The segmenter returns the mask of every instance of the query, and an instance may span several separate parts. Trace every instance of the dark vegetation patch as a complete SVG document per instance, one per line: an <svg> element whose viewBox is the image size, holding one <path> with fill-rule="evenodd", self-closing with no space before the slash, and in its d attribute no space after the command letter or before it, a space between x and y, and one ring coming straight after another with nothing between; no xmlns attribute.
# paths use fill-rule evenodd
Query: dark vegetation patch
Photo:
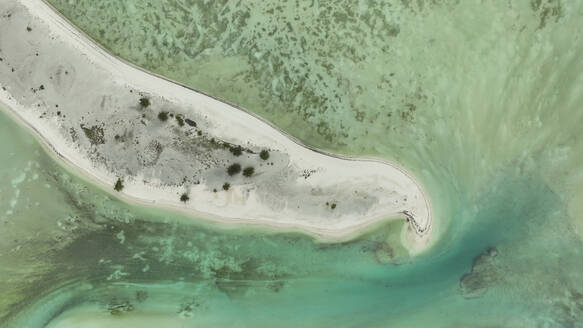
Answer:
<svg viewBox="0 0 583 328"><path fill-rule="evenodd" d="M165 111L158 113L158 119L162 121L166 121L168 118L168 112L163 112Z"/></svg>
<svg viewBox="0 0 583 328"><path fill-rule="evenodd" d="M237 163L234 163L227 168L227 172L229 176L232 176L241 172L241 165Z"/></svg>
<svg viewBox="0 0 583 328"><path fill-rule="evenodd" d="M254 168L252 167L246 167L243 171L243 176L247 177L251 177L254 173Z"/></svg>
<svg viewBox="0 0 583 328"><path fill-rule="evenodd" d="M124 188L124 186L122 180L119 178L118 178L114 186L114 190L115 190L119 192Z"/></svg>
<svg viewBox="0 0 583 328"><path fill-rule="evenodd" d="M266 160L269 159L269 155L270 156L268 151L266 150L262 150L259 155L262 160Z"/></svg>
<svg viewBox="0 0 583 328"><path fill-rule="evenodd" d="M176 117L175 117L177 122L179 126L183 126L185 125L184 120L181 115L176 115Z"/></svg>
<svg viewBox="0 0 583 328"><path fill-rule="evenodd" d="M96 145L103 144L105 143L103 127L99 126L96 125L91 127L87 127L82 124L80 126L89 140L92 145Z"/></svg>
<svg viewBox="0 0 583 328"><path fill-rule="evenodd" d="M151 104L150 99L146 97L143 97L139 99L139 103L142 108L146 108L150 106Z"/></svg>
<svg viewBox="0 0 583 328"><path fill-rule="evenodd" d="M183 193L180 198L180 201L185 203L190 199L188 194L187 193Z"/></svg>
<svg viewBox="0 0 583 328"><path fill-rule="evenodd" d="M225 191L229 190L230 186L230 184L228 183L224 183L222 187L224 191L225 189Z"/></svg>
<svg viewBox="0 0 583 328"><path fill-rule="evenodd" d="M231 146L229 149L230 152L235 156L240 156L242 153L242 147L240 146L234 146L236 147Z"/></svg>

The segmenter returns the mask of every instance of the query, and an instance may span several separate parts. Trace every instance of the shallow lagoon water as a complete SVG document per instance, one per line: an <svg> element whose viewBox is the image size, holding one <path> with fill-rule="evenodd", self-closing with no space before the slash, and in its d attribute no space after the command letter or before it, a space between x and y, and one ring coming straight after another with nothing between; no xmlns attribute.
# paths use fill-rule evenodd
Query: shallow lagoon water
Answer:
<svg viewBox="0 0 583 328"><path fill-rule="evenodd" d="M404 256L389 259L385 242L404 223L393 223L350 243L338 244L319 244L301 235L252 230L243 231L212 228L166 212L128 206L66 172L52 161L30 135L2 114L0 121L3 138L11 137L11 146L3 146L3 180L23 180L5 193L20 191L13 213L4 217L2 265L3 322L6 327L147 327L166 326L189 327L234 325L243 327L280 326L410 326L414 325L447 326L475 326L490 324L517 326L575 324L581 316L580 269L583 258L579 252L582 243L567 224L559 198L535 176L508 173L480 195L481 203L456 212L455 222L470 221L457 234L449 234L427 254L411 259ZM495 246L497 255L480 261L475 258ZM469 272L475 276L461 288L460 281Z"/></svg>
<svg viewBox="0 0 583 328"><path fill-rule="evenodd" d="M324 246L300 235L218 229L170 213L128 206L71 175L54 163L28 134L3 115L0 124L2 162L0 274L1 278L0 322L9 327L171 326L342 326L399 327L426 326L579 327L583 319L583 257L581 250L583 187L583 145L580 134L583 98L581 27L583 6L575 1L457 2L436 5L426 1L364 2L297 2L284 4L248 1L235 9L233 2L106 2L52 0L65 15L112 51L138 64L255 111L310 144L344 153L371 154L395 160L410 169L425 184L438 214L439 242L428 252L412 259L402 255L395 237L403 223L394 223L351 243Z"/></svg>
<svg viewBox="0 0 583 328"><path fill-rule="evenodd" d="M581 242L568 224L558 196L534 176L510 173L492 184L480 197L483 201L472 209L459 209L453 222L470 221L458 233L444 236L445 240L424 255L411 259L403 257L391 260L383 254L384 240L403 223L382 228L354 242L337 245L318 244L301 235L219 229L201 225L172 214L128 206L72 176L54 163L33 140L31 136L2 115L2 137L11 136L11 145L4 152L3 181L17 178L12 191L21 195L11 214L4 217L2 266L3 286L3 318L9 327L40 327L50 322L50 327L127 326L128 322L144 327L162 324L181 326L211 326L236 324L242 326L333 326L371 326L427 324L438 326L502 323L507 326L529 326L535 323L577 322L581 315L580 269L583 258L580 253ZM490 247L496 247L498 255L475 268L475 281L470 287L460 288L460 279L472 270L472 261Z"/></svg>

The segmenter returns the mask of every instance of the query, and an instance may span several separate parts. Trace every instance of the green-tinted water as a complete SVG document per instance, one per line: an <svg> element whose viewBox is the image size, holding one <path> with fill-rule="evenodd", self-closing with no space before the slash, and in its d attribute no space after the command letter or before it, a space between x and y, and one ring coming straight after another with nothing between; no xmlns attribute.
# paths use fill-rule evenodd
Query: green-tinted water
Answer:
<svg viewBox="0 0 583 328"><path fill-rule="evenodd" d="M583 122L582 3L577 1L314 1L276 2L254 1L49 1L111 51L138 64L255 111L310 144L346 153L373 154L399 161L423 180L437 210L441 241L428 253L413 259L404 258L394 240L401 223L385 227L358 241L341 245L319 245L302 236L269 234L256 231L230 231L189 223L176 215L126 206L71 176L55 165L26 134L3 116L0 123L2 163L0 277L1 298L0 317L13 326L41 326L57 315L52 327L81 326L81 318L113 326L193 326L199 324L210 326L429 326L578 327L583 320L583 257L581 253L583 226L583 145L579 128Z"/></svg>
<svg viewBox="0 0 583 328"><path fill-rule="evenodd" d="M496 171L515 161L526 163L536 155L545 159L545 181L551 184L559 170L576 167L582 159L575 150L582 143L572 138L582 119L581 40L583 3L576 1L542 0L506 1L429 1L425 0L345 1L205 1L185 0L163 1L80 1L50 0L53 5L95 39L113 52L145 68L180 81L258 113L308 144L343 153L376 155L397 161L417 174L445 213L458 205L454 190L475 193ZM556 145L565 145L557 162ZM560 177L553 189L565 184L564 177Z"/></svg>
<svg viewBox="0 0 583 328"><path fill-rule="evenodd" d="M422 325L441 326L503 323L507 326L530 326L536 323L574 323L582 316L580 242L568 224L560 199L537 177L528 173L505 172L477 195L479 203L462 200L467 206L456 212L454 222L470 221L456 235L424 256L412 260L402 257L391 260L389 244L383 243L402 223L379 229L357 241L340 245L316 245L309 238L287 234L276 235L254 231L239 232L186 223L183 218L163 212L130 207L80 181L56 166L28 134L2 114L0 121L2 140L11 140L1 145L3 198L12 200L2 203L3 220L1 266L2 316L9 327L40 327L65 311L50 327L93 327L86 322L124 328L131 323L141 327L172 325L190 327L196 324L256 326L403 326ZM476 262L475 258L489 247L496 247L498 255ZM460 288L460 278L469 271L472 275Z"/></svg>

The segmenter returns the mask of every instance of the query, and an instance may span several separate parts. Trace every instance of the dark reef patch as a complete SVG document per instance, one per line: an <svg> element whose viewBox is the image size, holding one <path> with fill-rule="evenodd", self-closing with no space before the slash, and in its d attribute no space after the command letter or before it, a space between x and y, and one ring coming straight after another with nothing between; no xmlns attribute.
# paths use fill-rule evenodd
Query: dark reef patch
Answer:
<svg viewBox="0 0 583 328"><path fill-rule="evenodd" d="M490 247L474 258L470 272L463 275L460 279L459 286L461 290L462 294L465 298L474 298L483 296L486 292L489 286L495 282L498 278L497 269L495 265L494 260L498 254L498 250L494 247Z"/></svg>

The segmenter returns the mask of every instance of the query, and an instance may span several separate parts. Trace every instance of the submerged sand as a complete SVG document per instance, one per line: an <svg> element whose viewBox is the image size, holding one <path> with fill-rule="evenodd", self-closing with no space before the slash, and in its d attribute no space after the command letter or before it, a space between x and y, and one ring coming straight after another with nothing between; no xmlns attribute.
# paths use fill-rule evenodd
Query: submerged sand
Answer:
<svg viewBox="0 0 583 328"><path fill-rule="evenodd" d="M199 218L230 224L250 224L300 230L327 239L346 238L379 221L390 219L407 219L409 227L404 233L405 244L413 253L424 249L430 239L432 227L432 215L429 200L415 178L397 165L382 160L342 157L311 149L249 112L135 67L107 53L40 0L10 0L0 3L0 87L0 105L36 132L43 142L68 164L110 191L119 178L124 186L119 195L129 201L180 211ZM250 177L227 174L227 167L235 163L255 169ZM258 156L262 150L268 151L270 157L266 160ZM148 106L140 105L140 98L148 99ZM185 203L179 199L184 193L190 198ZM222 188L228 182L228 191Z"/></svg>

